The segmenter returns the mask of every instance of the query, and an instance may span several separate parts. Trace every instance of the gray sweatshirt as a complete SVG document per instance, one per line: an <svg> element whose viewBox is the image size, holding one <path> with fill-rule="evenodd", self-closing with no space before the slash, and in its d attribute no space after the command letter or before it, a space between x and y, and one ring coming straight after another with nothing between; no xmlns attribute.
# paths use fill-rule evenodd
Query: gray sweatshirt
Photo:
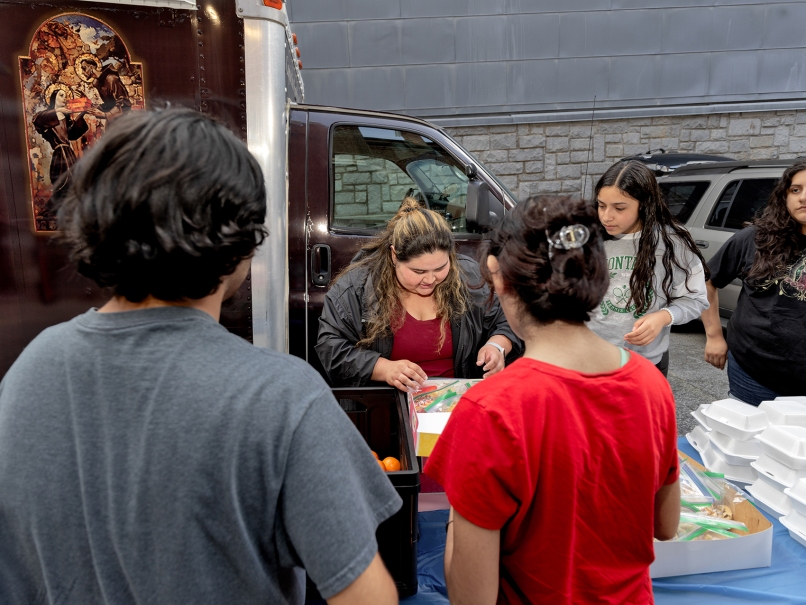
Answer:
<svg viewBox="0 0 806 605"><path fill-rule="evenodd" d="M634 323L643 315L655 312L665 308L671 312L674 324L684 324L696 318L709 307L702 264L698 258L673 235L676 258L692 270L686 286L686 277L684 272L675 267L671 302L665 299L662 287L664 272L662 257L665 250L664 242L660 241L656 253L656 261L651 294L651 304L645 313L637 314L633 302L628 309L626 303L630 296L629 283L638 249L641 233L620 235L604 242L610 276L610 284L601 304L592 314L588 327L601 337L614 344L641 354L656 365L668 348L670 327L666 326L650 344L643 346L635 346L624 341L624 336L632 331Z"/></svg>

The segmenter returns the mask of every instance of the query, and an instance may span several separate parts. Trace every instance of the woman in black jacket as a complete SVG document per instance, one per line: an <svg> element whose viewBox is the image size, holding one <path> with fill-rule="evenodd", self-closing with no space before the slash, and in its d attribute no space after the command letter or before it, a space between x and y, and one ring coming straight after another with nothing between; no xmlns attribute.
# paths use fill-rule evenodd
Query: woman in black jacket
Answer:
<svg viewBox="0 0 806 605"><path fill-rule="evenodd" d="M478 264L469 257L457 255L449 226L438 213L421 207L415 199L407 198L381 235L363 248L361 257L343 272L326 295L321 317L316 352L334 386L364 386L373 381L383 382L402 390L415 389L429 377L485 377L503 369L506 357L515 358L522 353L522 345L508 325L496 297L488 304L490 289L467 287L481 283Z"/></svg>

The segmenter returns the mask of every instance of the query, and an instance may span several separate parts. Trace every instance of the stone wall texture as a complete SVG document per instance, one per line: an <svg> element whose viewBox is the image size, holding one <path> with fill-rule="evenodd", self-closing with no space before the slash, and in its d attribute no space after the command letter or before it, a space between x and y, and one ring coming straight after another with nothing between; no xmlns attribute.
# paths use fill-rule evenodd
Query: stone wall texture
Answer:
<svg viewBox="0 0 806 605"><path fill-rule="evenodd" d="M738 160L795 158L806 154L806 111L761 112L608 120L596 120L592 122L551 123L445 128L448 132L497 176L521 201L533 195L580 192L585 179L584 195L589 195L595 182L608 167L623 157L662 148L669 152L682 152L725 155Z"/></svg>

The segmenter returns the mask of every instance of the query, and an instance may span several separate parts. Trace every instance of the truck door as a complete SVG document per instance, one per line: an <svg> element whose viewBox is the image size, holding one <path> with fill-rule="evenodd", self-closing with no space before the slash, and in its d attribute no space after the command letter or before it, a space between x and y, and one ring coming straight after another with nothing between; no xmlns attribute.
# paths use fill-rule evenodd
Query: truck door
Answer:
<svg viewBox="0 0 806 605"><path fill-rule="evenodd" d="M465 210L469 179L465 173L465 166L473 161L444 134L421 123L358 114L309 111L307 123L307 187L306 204L308 216L306 238L307 300L304 315L305 334L291 335L291 352L302 356L304 342L308 362L322 371L314 349L324 296L329 286L365 243L387 224L395 214L404 198L409 195L444 216L452 228L460 253L474 256L482 236L468 232L465 222ZM303 327L301 306L294 310L292 301L292 324ZM488 182L492 195L503 196L496 183Z"/></svg>

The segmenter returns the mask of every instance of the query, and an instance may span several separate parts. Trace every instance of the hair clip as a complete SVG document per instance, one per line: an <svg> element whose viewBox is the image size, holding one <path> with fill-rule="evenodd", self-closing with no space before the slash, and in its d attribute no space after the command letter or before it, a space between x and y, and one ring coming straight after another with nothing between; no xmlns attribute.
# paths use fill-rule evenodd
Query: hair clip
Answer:
<svg viewBox="0 0 806 605"><path fill-rule="evenodd" d="M588 241L590 236L590 231L586 226L579 224L568 226L564 226L552 237L546 229L547 240L550 245L549 252L549 257L552 258L552 253L551 248L559 248L567 250L582 248Z"/></svg>

